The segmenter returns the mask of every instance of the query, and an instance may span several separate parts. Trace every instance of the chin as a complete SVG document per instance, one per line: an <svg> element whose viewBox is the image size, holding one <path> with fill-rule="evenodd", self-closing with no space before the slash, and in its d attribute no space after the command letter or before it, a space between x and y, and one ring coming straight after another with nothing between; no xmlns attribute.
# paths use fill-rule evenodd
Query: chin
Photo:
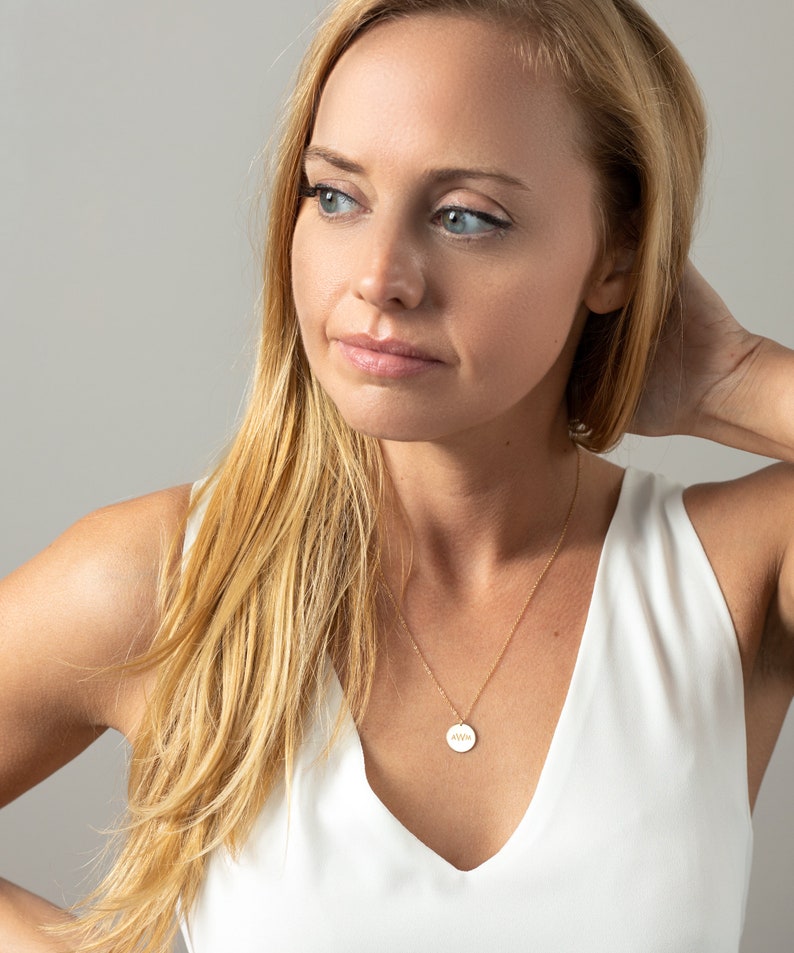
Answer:
<svg viewBox="0 0 794 953"><path fill-rule="evenodd" d="M433 440L443 436L438 431L427 426L427 421L422 426L405 424L389 423L381 423L375 424L371 421L345 419L351 428L360 434L380 440L398 442L424 442Z"/></svg>
<svg viewBox="0 0 794 953"><path fill-rule="evenodd" d="M353 430L363 435L377 439L399 442L421 442L437 439L443 436L446 430L437 415L426 411L407 413L404 407L399 411L395 410L375 409L366 410L360 406L352 407L336 404L337 408L345 421Z"/></svg>

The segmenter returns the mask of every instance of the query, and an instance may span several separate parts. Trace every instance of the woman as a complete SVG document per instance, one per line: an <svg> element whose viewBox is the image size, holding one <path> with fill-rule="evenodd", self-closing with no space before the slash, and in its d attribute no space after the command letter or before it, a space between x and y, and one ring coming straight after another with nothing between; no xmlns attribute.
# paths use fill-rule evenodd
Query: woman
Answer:
<svg viewBox="0 0 794 953"><path fill-rule="evenodd" d="M5 679L6 723L24 742L4 773L4 793L13 796L64 758L49 740L55 723L68 723L67 753L80 750L103 724L118 728L134 741L129 837L90 925L105 931L79 949L159 947L180 908L194 949L441 948L724 950L738 945L749 853L749 811L791 695L793 497L790 471L780 467L734 483L679 492L653 477L624 473L598 456L630 426L649 432L690 432L791 459L794 438L781 409L792 367L791 354L742 330L702 279L685 265L702 162L704 119L692 80L665 38L633 4L347 3L340 5L319 35L296 91L279 158L269 236L263 345L249 412L226 462L194 498L179 559L190 493L184 487L93 516L4 584L5 625L19 646L45 646ZM74 612L56 619L39 599L67 564ZM33 674L49 702L38 719L20 688ZM664 315L670 313L649 375L645 375ZM11 910L36 902L11 892ZM97 571L112 559L124 572Z"/></svg>

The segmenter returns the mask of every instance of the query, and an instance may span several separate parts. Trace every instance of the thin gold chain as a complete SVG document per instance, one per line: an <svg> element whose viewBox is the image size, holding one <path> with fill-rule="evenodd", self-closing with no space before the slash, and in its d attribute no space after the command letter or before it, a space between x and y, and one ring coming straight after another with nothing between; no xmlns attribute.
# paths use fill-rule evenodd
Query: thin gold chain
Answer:
<svg viewBox="0 0 794 953"><path fill-rule="evenodd" d="M564 542L578 496L582 464L582 457L580 449L577 444L577 465L575 487L563 526L554 549L530 589L526 599L512 624L508 634L467 710L461 715L436 677L410 630L397 601L381 571L381 578L388 597L394 608L400 625L407 635L416 654L420 660L426 673L432 680L441 696L445 701L459 724L466 722L480 697L498 667L538 588L557 556Z"/></svg>

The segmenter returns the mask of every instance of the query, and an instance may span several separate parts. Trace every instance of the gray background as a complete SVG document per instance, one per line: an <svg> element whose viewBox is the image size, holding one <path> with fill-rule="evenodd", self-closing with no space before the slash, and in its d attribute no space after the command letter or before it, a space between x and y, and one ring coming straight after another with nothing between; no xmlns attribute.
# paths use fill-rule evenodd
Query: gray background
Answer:
<svg viewBox="0 0 794 953"><path fill-rule="evenodd" d="M268 138L274 113L320 5L319 0L205 2L201 0L141 0L126 4L97 0L1 0L0 5L0 221L2 300L0 323L0 575L26 559L79 516L102 504L196 478L222 449L236 418L249 367L258 283L254 215L261 178L260 150ZM712 152L696 260L747 325L794 346L791 317L794 197L791 161L794 143L794 62L788 45L794 32L794 7L789 0L655 0L649 6L684 51L704 88L712 119ZM117 736L107 735L76 761L0 813L0 872L56 901L80 895L88 863L122 802L125 751ZM790 951L794 934L794 827L791 809L794 727L790 718L763 787L755 815L756 855L743 951ZM764 461L685 438L648 442L629 437L619 454L623 461L667 472L684 482L737 476Z"/></svg>

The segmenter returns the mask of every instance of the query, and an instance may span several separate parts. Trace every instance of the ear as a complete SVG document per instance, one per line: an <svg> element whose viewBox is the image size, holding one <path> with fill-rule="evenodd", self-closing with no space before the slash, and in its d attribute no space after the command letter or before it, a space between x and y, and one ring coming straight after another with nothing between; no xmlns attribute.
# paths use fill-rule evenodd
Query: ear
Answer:
<svg viewBox="0 0 794 953"><path fill-rule="evenodd" d="M627 302L631 288L632 269L634 262L634 249L625 246L606 254L594 272L584 298L584 304L592 313L605 314L621 309Z"/></svg>

